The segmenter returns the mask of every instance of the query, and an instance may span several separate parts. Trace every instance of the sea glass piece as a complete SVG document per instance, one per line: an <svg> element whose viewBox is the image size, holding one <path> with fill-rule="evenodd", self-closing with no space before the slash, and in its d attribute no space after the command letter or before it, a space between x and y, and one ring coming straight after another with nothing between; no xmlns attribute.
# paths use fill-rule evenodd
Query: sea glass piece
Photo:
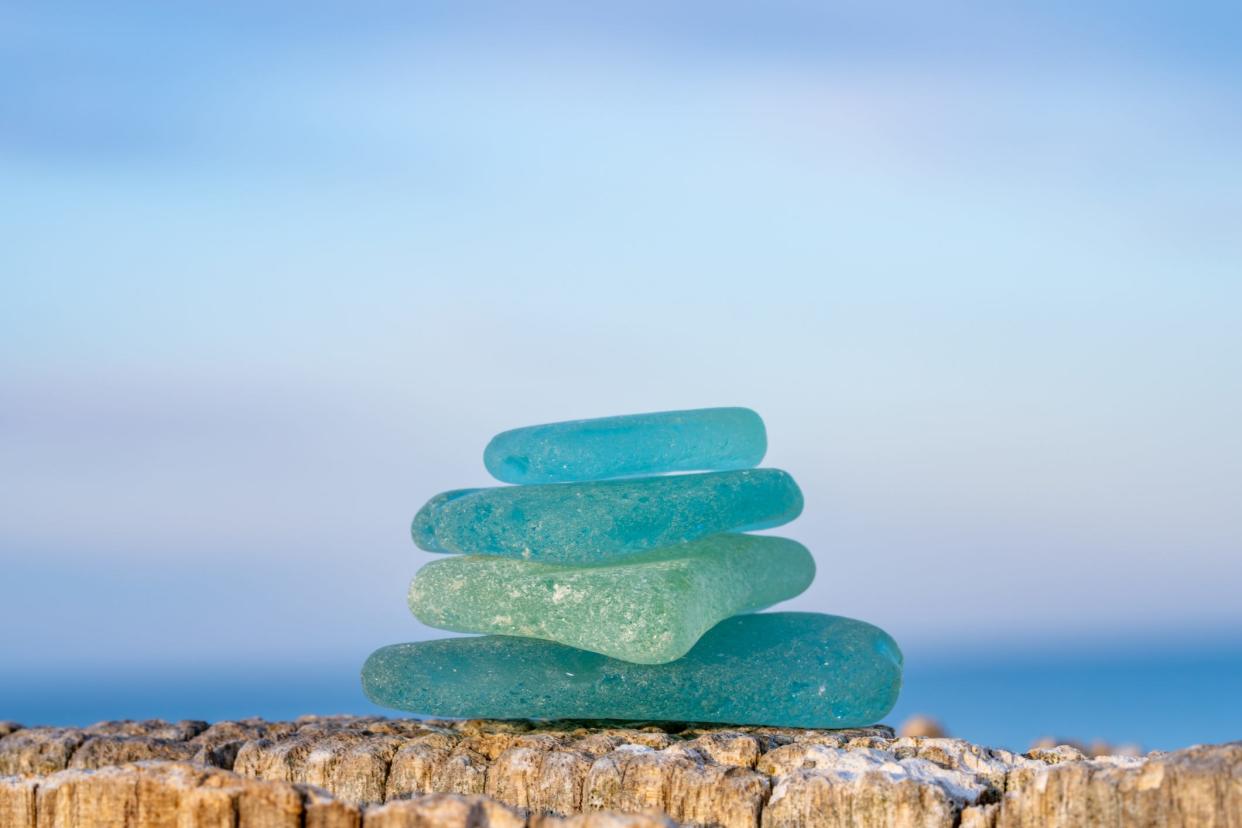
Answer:
<svg viewBox="0 0 1242 828"><path fill-rule="evenodd" d="M723 533L688 543L649 551L602 564L570 566L493 556L455 556L431 563L421 569L409 587L409 606L416 617L429 626L461 632L492 633L541 638L636 663L657 664L680 658L715 624L731 616L764 608L802 593L814 578L815 564L809 552L799 542L777 537Z"/></svg>
<svg viewBox="0 0 1242 828"><path fill-rule="evenodd" d="M554 563L588 563L688 541L722 532L769 528L793 520L802 510L803 498L798 486L786 472L774 469L742 470L588 482L487 488L432 504L451 493L439 495L420 512L430 523L430 533L415 531L414 541L426 550L509 556Z"/></svg>
<svg viewBox="0 0 1242 828"><path fill-rule="evenodd" d="M377 704L429 716L475 718L592 718L626 720L707 722L817 728L857 727L876 723L893 708L901 685L902 656L894 640L877 627L857 620L811 613L767 613L735 616L713 627L682 659L663 665L636 664L538 639L502 636L456 638L386 646L371 654L362 671L363 690Z"/></svg>
<svg viewBox="0 0 1242 828"><path fill-rule="evenodd" d="M500 481L519 484L570 482L681 471L738 469L758 466L767 448L765 427L759 415L748 408L730 407L639 414L570 421L525 427L506 431L494 437L484 451L484 462L489 472Z"/></svg>
<svg viewBox="0 0 1242 828"><path fill-rule="evenodd" d="M477 488L467 488L447 491L436 495L427 502L416 514L411 526L411 533L415 543L418 547L428 551L439 552L451 551L440 547L436 542L434 527L435 515L443 504L481 490Z"/></svg>

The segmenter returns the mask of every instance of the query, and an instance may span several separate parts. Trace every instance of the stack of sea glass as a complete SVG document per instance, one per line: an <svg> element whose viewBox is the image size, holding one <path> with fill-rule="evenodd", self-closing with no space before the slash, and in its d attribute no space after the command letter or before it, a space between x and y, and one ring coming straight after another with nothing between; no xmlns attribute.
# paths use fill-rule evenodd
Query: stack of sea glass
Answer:
<svg viewBox="0 0 1242 828"><path fill-rule="evenodd" d="M434 716L504 718L583 718L717 722L812 727L850 727L875 723L892 708L900 686L902 655L888 634L864 622L823 614L757 611L800 594L811 583L816 568L808 551L795 540L745 533L789 523L802 511L802 493L786 471L756 468L768 447L763 421L749 408L718 408L583 420L515 429L494 437L483 455L489 473L512 486L447 491L432 498L416 515L411 532L420 549L453 555L422 567L409 588L412 613L429 626L483 635L387 646L370 655L362 674L366 694L382 705Z"/></svg>

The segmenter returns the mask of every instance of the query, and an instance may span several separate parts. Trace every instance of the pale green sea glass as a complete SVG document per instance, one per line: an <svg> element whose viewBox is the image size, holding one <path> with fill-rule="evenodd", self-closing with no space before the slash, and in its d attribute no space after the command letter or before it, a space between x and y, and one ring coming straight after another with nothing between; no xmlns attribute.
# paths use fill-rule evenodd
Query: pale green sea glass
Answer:
<svg viewBox="0 0 1242 828"><path fill-rule="evenodd" d="M417 545L426 550L509 556L555 563L588 563L684 542L723 532L769 528L793 520L801 511L804 498L789 474L772 468L586 482L486 488L465 494L451 492L436 496L415 516L413 536Z"/></svg>
<svg viewBox="0 0 1242 828"><path fill-rule="evenodd" d="M491 556L455 556L431 563L421 569L409 587L409 606L416 617L429 626L461 632L505 634L545 639L632 662L658 664L682 657L713 625L730 616L762 609L802 593L814 578L815 564L809 552L799 542L777 537L735 534L724 534L630 556L613 563L570 566Z"/></svg>
<svg viewBox="0 0 1242 828"><path fill-rule="evenodd" d="M901 685L902 656L895 642L883 631L862 621L810 613L767 613L736 616L713 627L684 658L664 665L635 664L537 639L502 636L466 637L387 646L372 653L361 671L364 691L377 704L430 716L473 718L590 718L628 720L710 722L816 728L858 727L876 723L892 709Z"/></svg>
<svg viewBox="0 0 1242 828"><path fill-rule="evenodd" d="M681 471L738 469L757 466L767 450L766 433L762 419L751 409L736 407L650 413L563 422L525 427L503 432L492 439L484 453L484 463L490 473L503 482L522 484L580 481Z"/></svg>

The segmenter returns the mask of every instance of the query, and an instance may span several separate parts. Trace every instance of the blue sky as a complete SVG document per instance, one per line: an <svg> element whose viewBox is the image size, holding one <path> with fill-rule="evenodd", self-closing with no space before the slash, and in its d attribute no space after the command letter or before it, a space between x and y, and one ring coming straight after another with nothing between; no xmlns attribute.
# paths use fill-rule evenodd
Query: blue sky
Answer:
<svg viewBox="0 0 1242 828"><path fill-rule="evenodd" d="M752 405L768 420L771 464L788 469L805 488L807 512L786 531L816 553L820 577L791 607L863 617L889 629L910 653L1205 639L1242 628L1242 436L1242 86L1238 12L1225 4L1032 4L1027 11L957 4L690 3L686 4L455 4L265 5L31 4L0 9L0 502L0 547L6 578L0 661L24 669L355 660L385 642L431 636L404 609L405 583L426 557L408 542L408 518L435 491L485 483L481 450L493 432L530 422L701 405Z"/></svg>

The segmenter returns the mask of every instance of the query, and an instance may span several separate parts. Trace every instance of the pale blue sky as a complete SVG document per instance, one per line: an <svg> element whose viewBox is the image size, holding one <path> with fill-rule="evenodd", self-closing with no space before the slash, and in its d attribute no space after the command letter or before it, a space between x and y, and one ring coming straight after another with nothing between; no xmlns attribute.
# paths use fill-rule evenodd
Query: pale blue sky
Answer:
<svg viewBox="0 0 1242 828"><path fill-rule="evenodd" d="M432 636L407 614L404 586L426 556L408 542L408 518L435 491L486 483L480 452L493 432L530 422L701 405L751 405L768 420L772 463L804 485L806 514L786 531L812 548L821 572L812 589L788 606L863 617L889 629L909 652L1201 636L1242 628L1242 232L1242 27L1229 4L1033 4L1027 13L976 5L758 3L678 4L469 5L271 5L11 4L0 10L0 548L5 576L0 663L19 668L357 659L384 642Z"/></svg>

